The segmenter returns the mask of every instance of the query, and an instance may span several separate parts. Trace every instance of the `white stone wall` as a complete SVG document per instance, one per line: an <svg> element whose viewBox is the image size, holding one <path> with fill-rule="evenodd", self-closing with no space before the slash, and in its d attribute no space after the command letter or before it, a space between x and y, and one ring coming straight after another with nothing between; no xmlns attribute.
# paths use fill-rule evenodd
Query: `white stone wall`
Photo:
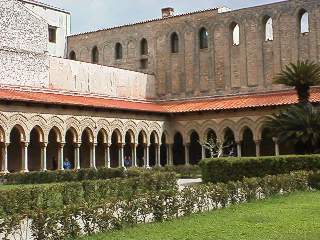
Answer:
<svg viewBox="0 0 320 240"><path fill-rule="evenodd" d="M0 75L0 84L5 85L18 85L38 87L45 87L48 83L48 56L46 52L47 50L47 25L44 20L38 17L19 2L15 0L0 0L0 64L1 68Z"/></svg>
<svg viewBox="0 0 320 240"><path fill-rule="evenodd" d="M90 94L95 94L118 98L141 99L148 99L156 97L155 90L155 81L154 76L142 73L109 67L70 60L50 57L50 68L49 87L52 89L59 89Z"/></svg>
<svg viewBox="0 0 320 240"><path fill-rule="evenodd" d="M32 11L37 15L44 19L48 25L53 26L57 28L56 33L56 43L52 43L48 42L48 51L49 55L63 58L66 56L67 42L67 36L70 35L71 29L71 18L70 14L64 11L52 8L45 7L45 5L39 4L35 4L34 2L27 0L19 0L22 4ZM48 31L48 28L45 30Z"/></svg>

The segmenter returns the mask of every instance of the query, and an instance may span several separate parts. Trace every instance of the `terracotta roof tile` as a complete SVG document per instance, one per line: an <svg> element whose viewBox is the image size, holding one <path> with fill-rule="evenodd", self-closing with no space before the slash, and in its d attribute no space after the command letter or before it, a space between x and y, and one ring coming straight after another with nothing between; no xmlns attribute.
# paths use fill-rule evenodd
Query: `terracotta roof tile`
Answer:
<svg viewBox="0 0 320 240"><path fill-rule="evenodd" d="M105 98L93 96L88 96L72 94L53 93L53 92L28 91L19 89L7 88L2 88L0 91L0 100L48 104L78 106L82 107L110 109L161 113L179 113L205 111L233 110L237 109L256 108L277 106L288 105L297 103L297 97L295 91L291 90L260 94L254 94L237 96L219 97L203 99L179 101L159 102L137 101ZM314 88L311 92L311 101L315 103L320 103L320 88Z"/></svg>

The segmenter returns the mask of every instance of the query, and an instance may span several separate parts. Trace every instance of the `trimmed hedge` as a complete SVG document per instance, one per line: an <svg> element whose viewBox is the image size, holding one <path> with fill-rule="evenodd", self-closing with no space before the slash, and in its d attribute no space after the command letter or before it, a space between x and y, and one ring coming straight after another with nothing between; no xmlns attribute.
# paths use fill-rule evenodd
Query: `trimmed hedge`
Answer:
<svg viewBox="0 0 320 240"><path fill-rule="evenodd" d="M67 206L83 204L96 204L107 201L107 199L114 198L120 198L131 199L138 194L154 191L171 190L175 190L177 187L176 177L174 173L150 172L139 175L139 177L133 177L125 179L93 180L89 180L78 182L61 183L45 185L36 185L32 186L24 185L12 188L13 189L0 190L0 216L6 215L19 214L29 211L33 211L40 208L43 209L59 210Z"/></svg>
<svg viewBox="0 0 320 240"><path fill-rule="evenodd" d="M70 205L56 211L52 211L44 209L37 209L34 211L27 211L23 214L6 216L2 217L3 221L0 225L0 237L5 240L9 239L10 234L15 233L26 237L26 221L29 232L29 240L31 232L32 239L44 239L48 240L67 239L74 239L80 236L113 230L148 222L160 222L195 213L209 211L227 207L233 204L239 204L245 202L267 198L279 194L287 194L296 191L306 191L310 189L308 185L308 178L311 172L292 172L294 173L275 176L266 176L262 178L247 178L241 181L213 184L204 184L188 187L181 191L177 189L158 191L153 191L138 195L134 198L121 197L112 199L108 199L104 202L99 204L84 204Z"/></svg>
<svg viewBox="0 0 320 240"><path fill-rule="evenodd" d="M307 170L305 171L314 170L320 170L320 155L293 155L291 156L258 157L238 158L225 158L205 159L200 162L200 168L201 166L203 180L206 182L214 182L212 183L222 182L235 181L243 179L245 177L249 178L252 177L262 177L268 175L274 175L288 173L292 171Z"/></svg>
<svg viewBox="0 0 320 240"><path fill-rule="evenodd" d="M95 180L99 180L117 178L121 178L125 177L125 173L124 169L120 168L114 169L102 168L97 169L90 169L70 170L48 171L43 172L43 171L32 172L24 173L11 173L3 175L1 177L2 182L9 184L39 184L50 183L67 182L74 181Z"/></svg>

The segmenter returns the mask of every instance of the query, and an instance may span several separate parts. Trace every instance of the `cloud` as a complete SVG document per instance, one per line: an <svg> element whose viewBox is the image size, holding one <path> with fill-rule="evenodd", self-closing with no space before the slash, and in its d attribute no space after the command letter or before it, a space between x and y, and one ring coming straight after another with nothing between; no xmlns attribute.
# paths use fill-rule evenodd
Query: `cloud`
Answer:
<svg viewBox="0 0 320 240"><path fill-rule="evenodd" d="M280 0L39 0L41 1L70 11L72 15L72 33L84 32L108 27L121 25L149 19L158 18L161 14L161 8L169 6L175 8L176 13L180 13L189 12L202 9L212 8L225 5L233 9L237 9L247 7L275 2Z"/></svg>

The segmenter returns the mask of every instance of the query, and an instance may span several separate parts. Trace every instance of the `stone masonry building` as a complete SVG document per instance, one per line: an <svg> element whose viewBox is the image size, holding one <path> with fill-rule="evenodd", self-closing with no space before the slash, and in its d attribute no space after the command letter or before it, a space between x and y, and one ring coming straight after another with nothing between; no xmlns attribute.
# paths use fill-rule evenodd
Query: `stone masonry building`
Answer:
<svg viewBox="0 0 320 240"><path fill-rule="evenodd" d="M239 156L266 156L292 153L292 147L281 144L269 137L268 130L263 127L266 116L297 102L294 90L272 84L272 78L288 63L306 59L320 63L320 2L316 0L291 0L278 3L233 11L224 7L174 16L172 8L163 9L163 18L70 36L64 39L67 43L66 54L69 59L59 58L49 51L50 23L19 0L0 0L0 117L1 171L7 172L63 169L63 161L70 159L73 168L118 167L124 166L124 159L131 157L133 166L149 167L171 164L197 164L201 158L209 155L200 143L212 137L228 145L227 154L231 152ZM310 99L315 105L320 103L320 88L314 87ZM62 12L57 10L57 17Z"/></svg>

